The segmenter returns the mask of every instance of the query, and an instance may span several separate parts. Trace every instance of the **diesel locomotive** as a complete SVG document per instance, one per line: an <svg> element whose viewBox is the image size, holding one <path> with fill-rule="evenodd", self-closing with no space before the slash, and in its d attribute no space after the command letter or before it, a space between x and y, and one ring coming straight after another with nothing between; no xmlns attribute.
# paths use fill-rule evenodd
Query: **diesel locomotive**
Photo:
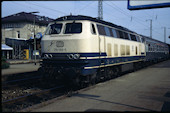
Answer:
<svg viewBox="0 0 170 113"><path fill-rule="evenodd" d="M47 77L52 77L57 79L66 80L71 83L78 85L89 83L93 84L103 79L109 79L117 76L121 73L131 70L135 70L146 65L151 62L156 62L160 60L166 60L169 56L169 50L168 45L164 43L159 41L136 33L124 27L116 25L112 23L86 16L78 15L79 16L70 15L58 18L47 26L46 32L41 40L41 52L42 60L40 69L42 74Z"/></svg>

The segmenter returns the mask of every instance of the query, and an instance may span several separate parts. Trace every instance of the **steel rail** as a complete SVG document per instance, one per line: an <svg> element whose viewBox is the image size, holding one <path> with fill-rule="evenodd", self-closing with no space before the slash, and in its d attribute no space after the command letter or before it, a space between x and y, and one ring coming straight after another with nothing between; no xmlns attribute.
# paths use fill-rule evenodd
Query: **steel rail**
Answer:
<svg viewBox="0 0 170 113"><path fill-rule="evenodd" d="M4 84L15 82L27 80L37 78L41 78L43 76L38 76L34 77L26 78L14 80L3 82L1 83Z"/></svg>

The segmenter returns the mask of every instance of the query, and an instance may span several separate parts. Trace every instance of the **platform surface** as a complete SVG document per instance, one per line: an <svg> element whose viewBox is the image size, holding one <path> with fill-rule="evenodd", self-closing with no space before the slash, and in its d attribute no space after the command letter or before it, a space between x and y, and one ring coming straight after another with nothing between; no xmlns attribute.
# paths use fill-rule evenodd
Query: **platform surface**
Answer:
<svg viewBox="0 0 170 113"><path fill-rule="evenodd" d="M1 72L2 76L6 75L15 74L29 72L37 71L40 66L39 62L38 64L37 62L35 66L35 63L22 63L20 64L15 64L9 65L11 66L7 69L1 69Z"/></svg>
<svg viewBox="0 0 170 113"><path fill-rule="evenodd" d="M168 60L148 67L137 71L132 73L129 73L115 79L113 79L109 81L101 83L99 83L93 87L88 90L79 92L79 93L74 95L71 97L67 97L63 99L58 100L48 105L38 108L32 110L32 112L44 112L51 111L49 112L68 111L170 111L170 60Z"/></svg>

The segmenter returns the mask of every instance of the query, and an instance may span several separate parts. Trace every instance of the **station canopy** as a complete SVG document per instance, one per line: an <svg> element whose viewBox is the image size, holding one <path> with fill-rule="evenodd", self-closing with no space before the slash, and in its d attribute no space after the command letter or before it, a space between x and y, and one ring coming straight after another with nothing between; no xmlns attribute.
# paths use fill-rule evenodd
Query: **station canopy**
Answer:
<svg viewBox="0 0 170 113"><path fill-rule="evenodd" d="M13 48L5 44L2 44L1 46L1 50L13 50Z"/></svg>

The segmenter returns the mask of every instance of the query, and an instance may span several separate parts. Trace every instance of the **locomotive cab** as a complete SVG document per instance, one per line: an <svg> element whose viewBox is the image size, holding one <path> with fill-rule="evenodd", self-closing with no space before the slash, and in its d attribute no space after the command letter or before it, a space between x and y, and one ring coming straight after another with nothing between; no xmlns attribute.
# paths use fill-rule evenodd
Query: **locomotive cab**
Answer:
<svg viewBox="0 0 170 113"><path fill-rule="evenodd" d="M41 57L42 55L41 69L46 77L52 76L58 79L69 78L69 80L74 79L79 76L82 75L81 79L84 79L83 75L84 76L94 72L94 70L88 71L83 70L85 66L89 64L89 61L86 61L87 57L94 56L95 54L99 54L98 45L93 43L98 41L98 38L94 37L97 36L97 32L95 26L90 21L86 20L70 20L68 21L59 21L53 22L49 24L43 37L41 41Z"/></svg>
<svg viewBox="0 0 170 113"><path fill-rule="evenodd" d="M53 59L57 60L57 58L55 58L55 54L67 54L68 58L64 57L67 59L76 59L80 57L80 54L77 53L79 53L83 54L88 53L92 51L93 47L89 46L92 44L90 44L91 42L87 39L91 37L90 25L90 22L86 21L67 21L65 22L56 22L49 24L45 33L44 37L43 37L41 42L42 52L42 58L45 59ZM61 60L60 58L59 60Z"/></svg>

